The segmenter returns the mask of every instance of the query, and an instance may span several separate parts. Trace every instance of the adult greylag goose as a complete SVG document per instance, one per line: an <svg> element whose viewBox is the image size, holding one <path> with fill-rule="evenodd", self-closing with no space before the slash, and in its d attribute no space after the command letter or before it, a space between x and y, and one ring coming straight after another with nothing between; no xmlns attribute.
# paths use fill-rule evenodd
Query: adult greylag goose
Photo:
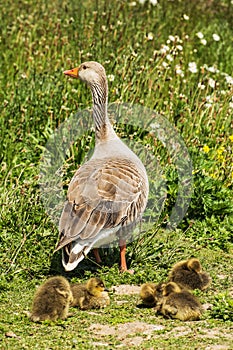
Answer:
<svg viewBox="0 0 233 350"><path fill-rule="evenodd" d="M93 61L89 61L81 64L78 68L65 71L65 75L84 81L91 89L93 104L93 117L95 128L95 145L94 152L90 160L80 166L69 184L66 202L59 223L60 238L55 250L56 251L62 248L62 262L66 271L72 271L93 247L95 256L97 262L102 262L97 248L119 238L121 265L121 271L127 270L126 257L126 234L141 218L146 206L149 188L146 170L139 158L124 144L116 134L109 120L107 112L108 94L108 86L105 70L101 64Z"/></svg>

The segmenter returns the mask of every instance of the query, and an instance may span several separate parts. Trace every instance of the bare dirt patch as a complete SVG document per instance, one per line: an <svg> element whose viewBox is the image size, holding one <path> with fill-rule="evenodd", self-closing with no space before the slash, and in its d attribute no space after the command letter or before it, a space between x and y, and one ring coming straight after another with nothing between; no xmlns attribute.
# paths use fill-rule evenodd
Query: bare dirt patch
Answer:
<svg viewBox="0 0 233 350"><path fill-rule="evenodd" d="M98 337L100 341L95 343L99 345L105 336L113 336L117 340L122 343L116 347L129 346L139 346L143 344L143 342L152 338L162 338L167 339L177 337L182 337L189 336L194 334L196 338L207 339L205 340L212 339L211 340L215 339L219 344L210 345L205 348L205 350L229 350L233 348L229 344L233 343L233 336L231 330L224 330L216 328L211 329L203 328L200 321L200 330L193 330L193 323L191 322L182 326L176 326L171 330L166 331L166 327L161 324L153 324L140 321L136 321L134 322L129 322L121 324L115 326L96 324L92 324L89 329L90 333ZM227 344L222 344L225 342Z"/></svg>
<svg viewBox="0 0 233 350"><path fill-rule="evenodd" d="M122 284L123 285L113 286L112 289L115 293L115 294L120 295L128 295L139 294L140 290L141 287L139 286L134 285Z"/></svg>
<svg viewBox="0 0 233 350"><path fill-rule="evenodd" d="M132 345L137 346L147 339L149 339L151 334L156 331L160 331L166 328L162 325L156 324L151 324L144 322L138 321L133 322L129 322L115 326L111 326L98 324L92 324L88 330L96 335L103 336L108 335L115 336L117 340L121 341L122 345Z"/></svg>

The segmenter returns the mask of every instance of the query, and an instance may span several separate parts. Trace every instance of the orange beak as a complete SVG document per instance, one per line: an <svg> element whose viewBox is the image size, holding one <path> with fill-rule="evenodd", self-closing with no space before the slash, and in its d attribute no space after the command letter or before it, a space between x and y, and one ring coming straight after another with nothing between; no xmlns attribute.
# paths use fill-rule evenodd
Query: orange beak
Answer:
<svg viewBox="0 0 233 350"><path fill-rule="evenodd" d="M78 78L79 67L69 70L67 70L63 72L64 74L74 78Z"/></svg>

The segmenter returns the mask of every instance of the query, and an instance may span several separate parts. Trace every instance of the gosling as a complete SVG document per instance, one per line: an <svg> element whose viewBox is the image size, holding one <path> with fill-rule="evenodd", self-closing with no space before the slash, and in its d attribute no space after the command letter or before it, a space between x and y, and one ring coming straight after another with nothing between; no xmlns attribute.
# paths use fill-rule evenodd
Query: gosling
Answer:
<svg viewBox="0 0 233 350"><path fill-rule="evenodd" d="M160 308L160 313L162 313L165 317L170 318L178 319L182 321L188 321L199 320L203 312L202 306L198 299L190 292L187 290L183 289L177 284L173 282L168 282L163 288L163 296Z"/></svg>
<svg viewBox="0 0 233 350"><path fill-rule="evenodd" d="M199 289L203 291L207 289L211 283L211 279L208 273L202 271L202 267L199 260L195 258L189 258L191 259L181 261L175 264L172 268L170 272L168 277L169 281L171 281L177 283L181 286L190 290Z"/></svg>
<svg viewBox="0 0 233 350"><path fill-rule="evenodd" d="M143 305L147 306L148 307L155 307L161 298L162 296L162 289L163 283L156 284L152 283L144 283L146 284L142 284L140 291L140 298L142 299Z"/></svg>
<svg viewBox="0 0 233 350"><path fill-rule="evenodd" d="M55 320L61 319L63 320L67 318L68 312L69 307L73 300L73 298L69 282L65 278L61 276L51 277L43 284L38 288L34 296L30 318L34 322L38 322L46 320L57 321Z"/></svg>
<svg viewBox="0 0 233 350"><path fill-rule="evenodd" d="M73 301L71 305L71 306L78 307L83 310L98 308L103 308L109 305L110 303L110 299L107 291L103 282L100 278L92 278L88 280L86 284L71 284L71 289L73 296Z"/></svg>

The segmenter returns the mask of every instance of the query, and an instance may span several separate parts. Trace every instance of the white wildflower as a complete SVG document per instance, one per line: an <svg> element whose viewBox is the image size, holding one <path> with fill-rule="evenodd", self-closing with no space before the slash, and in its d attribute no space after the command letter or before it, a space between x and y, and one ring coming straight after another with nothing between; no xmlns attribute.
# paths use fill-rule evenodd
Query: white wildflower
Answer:
<svg viewBox="0 0 233 350"><path fill-rule="evenodd" d="M203 33L202 32L198 32L197 34L196 32L196 36L200 39L203 39L204 37Z"/></svg>
<svg viewBox="0 0 233 350"><path fill-rule="evenodd" d="M115 76L111 74L107 76L108 80L111 82L113 82L115 78Z"/></svg>
<svg viewBox="0 0 233 350"><path fill-rule="evenodd" d="M206 39L202 39L200 40L201 44L205 46L207 44L207 40Z"/></svg>
<svg viewBox="0 0 233 350"><path fill-rule="evenodd" d="M215 80L211 78L209 78L208 83L210 87L214 89L215 88L215 84L216 84Z"/></svg>
<svg viewBox="0 0 233 350"><path fill-rule="evenodd" d="M191 73L197 73L198 71L197 66L195 62L191 62L188 64L188 68Z"/></svg>
<svg viewBox="0 0 233 350"><path fill-rule="evenodd" d="M162 63L162 66L165 68L169 67L168 66L168 62L167 64L164 60Z"/></svg>
<svg viewBox="0 0 233 350"><path fill-rule="evenodd" d="M226 95L226 91L224 90L220 90L220 94L222 95Z"/></svg>
<svg viewBox="0 0 233 350"><path fill-rule="evenodd" d="M198 84L198 89L199 87L202 91L203 90L205 89L205 85L200 82Z"/></svg>
<svg viewBox="0 0 233 350"><path fill-rule="evenodd" d="M233 102L229 102L229 108L232 109L233 109Z"/></svg>
<svg viewBox="0 0 233 350"><path fill-rule="evenodd" d="M171 35L169 35L169 40L173 42L175 41L175 37Z"/></svg>
<svg viewBox="0 0 233 350"><path fill-rule="evenodd" d="M181 45L177 45L177 49L180 51L184 50L183 49L183 46Z"/></svg>
<svg viewBox="0 0 233 350"><path fill-rule="evenodd" d="M205 63L204 65L204 68L208 71L212 73L218 73L219 71L216 67L212 66L208 67Z"/></svg>
<svg viewBox="0 0 233 350"><path fill-rule="evenodd" d="M147 34L147 38L149 41L153 40L154 36L153 38L153 34L154 33L150 32Z"/></svg>
<svg viewBox="0 0 233 350"><path fill-rule="evenodd" d="M205 107L208 108L212 107L213 101L214 103L212 96L208 95L207 97L206 95L206 102L208 103L205 103Z"/></svg>
<svg viewBox="0 0 233 350"><path fill-rule="evenodd" d="M128 3L130 4L128 5L133 7L137 5L136 1L132 1L134 2Z"/></svg>
<svg viewBox="0 0 233 350"><path fill-rule="evenodd" d="M183 40L179 38L181 37L177 36L179 35L175 35L175 40L180 43L183 43Z"/></svg>
<svg viewBox="0 0 233 350"><path fill-rule="evenodd" d="M171 62L173 61L173 59L172 55L168 54L166 57L167 60Z"/></svg>
<svg viewBox="0 0 233 350"><path fill-rule="evenodd" d="M149 0L150 3L154 6L158 4L158 1L156 0Z"/></svg>
<svg viewBox="0 0 233 350"><path fill-rule="evenodd" d="M183 16L184 20L188 21L189 20L189 16L185 14Z"/></svg>
<svg viewBox="0 0 233 350"><path fill-rule="evenodd" d="M228 75L226 75L225 79L226 77L226 82L231 85L233 85L233 77L232 77Z"/></svg>
<svg viewBox="0 0 233 350"><path fill-rule="evenodd" d="M139 0L139 3L143 5L144 4L146 0Z"/></svg>
<svg viewBox="0 0 233 350"><path fill-rule="evenodd" d="M218 34L214 33L213 36L214 41L219 41L220 40L220 36Z"/></svg>
<svg viewBox="0 0 233 350"><path fill-rule="evenodd" d="M179 96L180 99L185 99L186 97L184 94L180 93Z"/></svg>
<svg viewBox="0 0 233 350"><path fill-rule="evenodd" d="M211 95L207 95L206 97L206 101L210 103L213 103L213 99Z"/></svg>
<svg viewBox="0 0 233 350"><path fill-rule="evenodd" d="M170 50L169 46L165 45L162 45L161 49L160 50L161 55L162 54L166 54L168 50L169 51Z"/></svg>
<svg viewBox="0 0 233 350"><path fill-rule="evenodd" d="M180 66L181 65L176 65L175 67L175 71L177 75L179 75L183 77L184 75L184 74Z"/></svg>

